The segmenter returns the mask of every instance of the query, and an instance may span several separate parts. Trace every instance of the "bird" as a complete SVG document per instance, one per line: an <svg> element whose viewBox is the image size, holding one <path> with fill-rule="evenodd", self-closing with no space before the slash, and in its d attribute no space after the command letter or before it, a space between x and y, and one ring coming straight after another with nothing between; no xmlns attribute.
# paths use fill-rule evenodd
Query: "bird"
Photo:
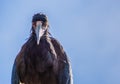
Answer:
<svg viewBox="0 0 120 84"><path fill-rule="evenodd" d="M29 37L26 42L22 45L21 49L17 55L14 61L12 69L11 82L11 84L73 84L72 70L71 65L69 58L66 53L63 47L57 39L53 37L49 31L49 24L47 15L43 13L37 13L33 15L32 19L31 23L32 22L31 32Z"/></svg>

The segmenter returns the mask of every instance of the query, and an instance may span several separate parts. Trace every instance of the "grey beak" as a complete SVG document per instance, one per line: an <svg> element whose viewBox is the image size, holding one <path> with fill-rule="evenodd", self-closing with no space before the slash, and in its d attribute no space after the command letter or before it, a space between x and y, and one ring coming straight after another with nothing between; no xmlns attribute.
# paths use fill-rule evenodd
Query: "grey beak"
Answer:
<svg viewBox="0 0 120 84"><path fill-rule="evenodd" d="M37 45L39 45L41 36L45 33L44 32L42 28L42 25L38 24L40 25L37 25L36 29L35 27L36 38L37 36Z"/></svg>

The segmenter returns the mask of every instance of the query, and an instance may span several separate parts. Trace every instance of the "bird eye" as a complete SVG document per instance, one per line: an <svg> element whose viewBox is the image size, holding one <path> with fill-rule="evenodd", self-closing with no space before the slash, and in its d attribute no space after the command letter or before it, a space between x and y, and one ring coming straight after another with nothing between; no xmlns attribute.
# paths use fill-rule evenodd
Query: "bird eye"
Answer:
<svg viewBox="0 0 120 84"><path fill-rule="evenodd" d="M45 31L46 29L46 27L42 27L42 30Z"/></svg>

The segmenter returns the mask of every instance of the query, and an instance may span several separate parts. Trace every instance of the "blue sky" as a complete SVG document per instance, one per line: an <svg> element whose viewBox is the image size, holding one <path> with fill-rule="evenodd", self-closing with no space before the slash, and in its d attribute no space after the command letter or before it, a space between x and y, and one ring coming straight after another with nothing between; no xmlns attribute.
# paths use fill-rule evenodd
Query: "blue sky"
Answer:
<svg viewBox="0 0 120 84"><path fill-rule="evenodd" d="M31 21L33 15L38 12L42 12L46 14L48 17L50 25L50 31L54 37L58 39L63 46L69 57L71 61L73 72L74 84L120 84L120 29L120 0L16 0L10 0L12 1L5 0L1 0L0 3L1 3L0 8L0 17L1 21L0 22L1 27L0 28L0 49L1 53L0 60L0 68L1 66L0 73L1 77L0 78L0 83L5 84L10 84L11 75L12 67L14 60L21 47L29 36L30 35Z"/></svg>

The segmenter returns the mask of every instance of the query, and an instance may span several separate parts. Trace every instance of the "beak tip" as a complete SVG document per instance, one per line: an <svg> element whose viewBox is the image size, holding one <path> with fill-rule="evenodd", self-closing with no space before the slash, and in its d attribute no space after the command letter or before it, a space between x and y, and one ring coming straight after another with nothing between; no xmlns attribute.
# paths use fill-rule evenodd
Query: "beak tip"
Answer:
<svg viewBox="0 0 120 84"><path fill-rule="evenodd" d="M37 41L37 45L39 45L39 41Z"/></svg>

